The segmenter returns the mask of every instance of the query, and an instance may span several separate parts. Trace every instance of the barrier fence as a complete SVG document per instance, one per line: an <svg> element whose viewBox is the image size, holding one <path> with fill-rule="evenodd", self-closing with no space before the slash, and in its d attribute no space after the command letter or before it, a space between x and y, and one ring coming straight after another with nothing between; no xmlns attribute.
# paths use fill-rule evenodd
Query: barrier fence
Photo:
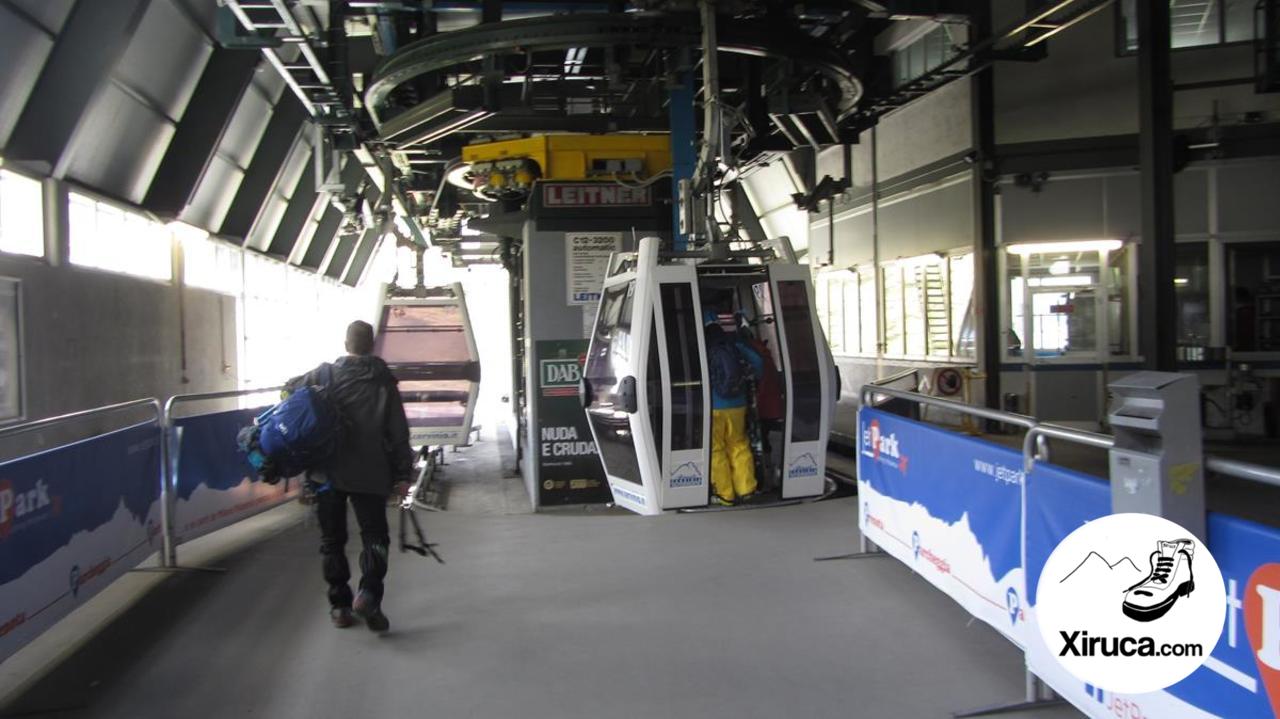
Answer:
<svg viewBox="0 0 1280 719"><path fill-rule="evenodd" d="M0 439L139 409L150 409L150 419L0 464L0 663L88 599L157 552L162 566L176 567L176 546L275 506L297 495L298 486L262 484L237 447L236 436L262 409L241 409L175 417L175 409L184 404L242 397L280 388L174 396L162 406L158 399L147 398L54 417L0 429Z"/></svg>
<svg viewBox="0 0 1280 719"><path fill-rule="evenodd" d="M1134 696L1118 695L1087 685L1061 670L1041 638L1036 619L1036 585L1049 554L1064 537L1085 522L1111 513L1111 492L1108 481L1048 463L1050 438L1106 449L1114 443L1111 436L1034 422L1029 418L878 387L866 387L859 415L859 525L864 538L907 565L974 615L998 630L1024 652L1028 675L1026 701L957 716L1033 707L1046 703L1038 683L1043 682L1090 717L1162 719L1280 717L1280 534L1280 530L1224 514L1208 512L1208 545L1224 574L1229 602L1225 632L1203 667L1169 690ZM876 395L907 399L1026 428L1022 452L875 409ZM1206 457L1207 470L1280 487L1280 470L1231 460Z"/></svg>

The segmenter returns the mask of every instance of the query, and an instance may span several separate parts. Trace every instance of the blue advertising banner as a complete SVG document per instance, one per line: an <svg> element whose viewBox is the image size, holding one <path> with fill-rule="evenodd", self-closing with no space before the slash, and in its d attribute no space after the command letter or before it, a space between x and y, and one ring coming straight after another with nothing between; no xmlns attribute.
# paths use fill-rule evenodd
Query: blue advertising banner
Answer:
<svg viewBox="0 0 1280 719"><path fill-rule="evenodd" d="M180 419L173 422L180 442L175 453L178 462L175 481L173 522L176 542L186 542L276 506L296 496L299 486L298 481L269 485L257 479L255 471L237 445L237 432L252 423L264 408L252 408L200 415Z"/></svg>
<svg viewBox="0 0 1280 719"><path fill-rule="evenodd" d="M0 465L0 662L160 547L160 428L153 422L119 430Z"/></svg>
<svg viewBox="0 0 1280 719"><path fill-rule="evenodd" d="M1022 561L1022 486L1021 455L1014 450L865 407L859 411L859 446L858 467L861 529L864 535L964 606L971 614L987 622L1018 644L1022 645L1024 583Z"/></svg>
<svg viewBox="0 0 1280 719"><path fill-rule="evenodd" d="M1027 647L1028 667L1091 717L1143 717L1147 719L1179 719L1199 717L1270 718L1280 716L1280 548L1280 530L1214 512L1208 514L1208 547L1222 570L1227 587L1228 608L1223 635L1203 667L1168 691L1139 695L1118 695L1084 684L1062 670L1039 640ZM1105 481L1042 463L1030 475L1027 487L1027 578L1029 589L1029 621L1035 622L1035 588L1048 555L1067 534L1086 522L1111 513L1110 488Z"/></svg>

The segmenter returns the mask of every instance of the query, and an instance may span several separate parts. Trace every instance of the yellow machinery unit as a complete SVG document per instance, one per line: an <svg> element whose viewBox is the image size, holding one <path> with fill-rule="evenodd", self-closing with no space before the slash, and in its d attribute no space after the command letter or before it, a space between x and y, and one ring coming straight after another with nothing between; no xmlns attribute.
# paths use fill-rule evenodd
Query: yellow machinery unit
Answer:
<svg viewBox="0 0 1280 719"><path fill-rule="evenodd" d="M612 135L545 135L471 145L463 148L462 159L469 167L468 177L472 188L483 195L497 196L527 193L535 179L564 181L583 180L644 180L671 168L670 139L668 135Z"/></svg>

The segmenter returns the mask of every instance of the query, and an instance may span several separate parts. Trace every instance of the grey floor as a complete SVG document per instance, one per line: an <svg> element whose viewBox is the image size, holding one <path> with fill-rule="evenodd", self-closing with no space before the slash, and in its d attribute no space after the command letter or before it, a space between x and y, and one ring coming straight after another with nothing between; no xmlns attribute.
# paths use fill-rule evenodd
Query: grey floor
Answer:
<svg viewBox="0 0 1280 719"><path fill-rule="evenodd" d="M0 715L54 717L333 717L558 718L647 717L948 717L951 711L1018 698L1022 690L1021 654L893 559L814 563L813 557L850 552L856 544L855 500L845 499L791 507L649 518L603 512L528 514L453 511L422 515L448 564L441 566L413 555L393 554L386 609L394 625L388 636L329 626L313 527L301 524L229 560L227 574L174 576ZM1018 716L1053 719L1080 716L1067 707ZM452 463L452 482L465 482L464 466L483 460ZM485 477L496 492L518 479Z"/></svg>

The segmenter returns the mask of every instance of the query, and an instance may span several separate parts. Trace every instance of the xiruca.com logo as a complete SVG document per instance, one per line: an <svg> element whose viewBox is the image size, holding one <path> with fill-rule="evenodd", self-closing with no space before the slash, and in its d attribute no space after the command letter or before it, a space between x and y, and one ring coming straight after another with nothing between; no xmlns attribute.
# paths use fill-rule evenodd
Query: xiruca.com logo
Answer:
<svg viewBox="0 0 1280 719"><path fill-rule="evenodd" d="M1164 518L1143 514L1116 514L1088 522L1063 539L1046 562L1037 587L1036 612L1041 635L1049 649L1066 670L1086 683L1118 693L1135 694L1164 689L1184 679L1201 666L1214 648L1223 629L1227 598L1221 571L1206 547L1186 530Z"/></svg>

